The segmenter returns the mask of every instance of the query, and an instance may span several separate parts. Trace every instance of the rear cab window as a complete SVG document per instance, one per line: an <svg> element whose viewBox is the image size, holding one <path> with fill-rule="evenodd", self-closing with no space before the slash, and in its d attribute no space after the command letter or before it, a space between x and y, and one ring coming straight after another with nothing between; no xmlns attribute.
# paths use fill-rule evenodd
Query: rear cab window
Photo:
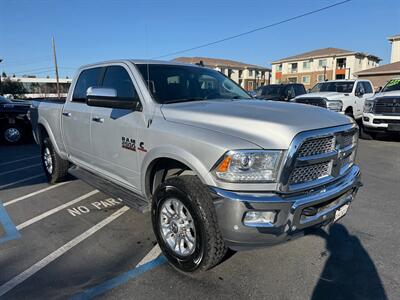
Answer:
<svg viewBox="0 0 400 300"><path fill-rule="evenodd" d="M92 68L83 70L80 74L76 84L74 88L72 100L74 102L81 102L85 103L86 101L86 92L89 87L99 87L101 78L104 71L104 67L95 67L97 68Z"/></svg>

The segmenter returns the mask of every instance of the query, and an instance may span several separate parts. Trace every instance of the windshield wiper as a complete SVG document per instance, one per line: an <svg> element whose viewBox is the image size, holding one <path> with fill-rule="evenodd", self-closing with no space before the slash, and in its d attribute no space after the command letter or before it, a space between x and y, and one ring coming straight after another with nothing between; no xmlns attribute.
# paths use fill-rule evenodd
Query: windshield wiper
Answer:
<svg viewBox="0 0 400 300"><path fill-rule="evenodd" d="M166 104L176 103L185 102L200 101L205 100L204 98L200 97L191 97L193 98L189 98L173 99L164 101L163 103Z"/></svg>

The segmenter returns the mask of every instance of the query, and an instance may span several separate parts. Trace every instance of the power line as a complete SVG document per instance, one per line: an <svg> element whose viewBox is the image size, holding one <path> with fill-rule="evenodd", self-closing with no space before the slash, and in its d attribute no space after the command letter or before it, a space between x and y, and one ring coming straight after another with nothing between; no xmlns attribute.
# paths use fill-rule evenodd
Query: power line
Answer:
<svg viewBox="0 0 400 300"><path fill-rule="evenodd" d="M259 31L279 25L285 23L311 15L331 8L344 4L352 0L346 0L340 2L311 11L280 21L261 27L248 31L238 34L224 38L211 42L197 46L181 50L152 58L153 59L157 59L165 57L179 54L191 51L220 43L240 37Z"/></svg>

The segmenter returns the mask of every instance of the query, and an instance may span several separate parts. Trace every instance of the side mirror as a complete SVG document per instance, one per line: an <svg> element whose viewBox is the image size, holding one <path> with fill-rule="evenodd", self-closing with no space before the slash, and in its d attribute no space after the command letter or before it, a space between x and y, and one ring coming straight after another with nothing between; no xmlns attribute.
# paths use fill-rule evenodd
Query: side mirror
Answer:
<svg viewBox="0 0 400 300"><path fill-rule="evenodd" d="M118 98L116 89L110 88L106 88L88 87L86 94L86 102L88 106L100 107L117 108L122 109L141 110L140 100L136 99Z"/></svg>
<svg viewBox="0 0 400 300"><path fill-rule="evenodd" d="M377 90L378 93L382 91L383 87L381 85Z"/></svg>
<svg viewBox="0 0 400 300"><path fill-rule="evenodd" d="M309 89L307 89L306 93L310 93L311 91L310 87Z"/></svg>
<svg viewBox="0 0 400 300"><path fill-rule="evenodd" d="M358 90L359 91L355 91L355 96L360 97L364 94L364 93Z"/></svg>

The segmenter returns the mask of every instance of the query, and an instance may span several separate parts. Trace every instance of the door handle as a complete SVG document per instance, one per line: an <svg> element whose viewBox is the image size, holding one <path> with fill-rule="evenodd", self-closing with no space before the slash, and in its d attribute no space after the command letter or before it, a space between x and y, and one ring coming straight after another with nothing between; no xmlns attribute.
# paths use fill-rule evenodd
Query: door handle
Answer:
<svg viewBox="0 0 400 300"><path fill-rule="evenodd" d="M100 123L104 123L104 118L97 117L93 117L92 120L92 121Z"/></svg>
<svg viewBox="0 0 400 300"><path fill-rule="evenodd" d="M62 115L68 117L72 116L71 115L71 113L69 112L62 112Z"/></svg>

